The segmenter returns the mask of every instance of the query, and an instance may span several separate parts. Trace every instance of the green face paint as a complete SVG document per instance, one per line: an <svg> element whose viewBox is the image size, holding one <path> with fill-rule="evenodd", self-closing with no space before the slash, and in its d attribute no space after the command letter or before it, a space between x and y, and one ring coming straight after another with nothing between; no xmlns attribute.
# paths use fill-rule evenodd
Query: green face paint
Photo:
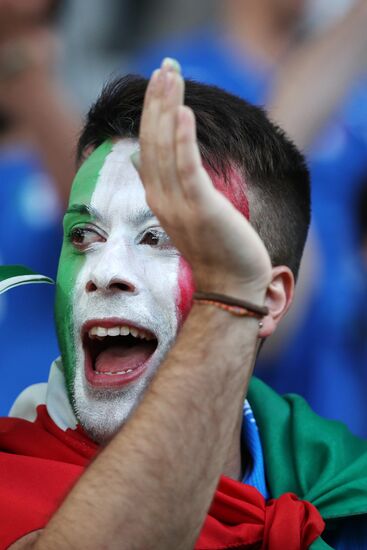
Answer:
<svg viewBox="0 0 367 550"><path fill-rule="evenodd" d="M63 362L67 387L70 399L72 402L72 390L75 367L75 338L73 316L75 282L84 262L84 256L70 243L70 232L76 227L92 220L92 215L87 208L81 208L82 205L89 206L96 186L99 175L107 156L112 150L112 142L108 140L99 146L83 164L77 173L72 185L68 210L64 218L64 235L58 270L56 285L55 317L58 340Z"/></svg>
<svg viewBox="0 0 367 550"><path fill-rule="evenodd" d="M180 257L147 204L144 186L130 156L138 150L138 140L125 138L105 144L94 153L79 172L74 184L69 207L64 222L65 236L57 282L57 315L58 331L70 400L79 423L94 440L104 444L127 419L149 384L176 336L179 322L178 303L180 299ZM129 333L137 341L130 347L131 340L120 339Z"/></svg>

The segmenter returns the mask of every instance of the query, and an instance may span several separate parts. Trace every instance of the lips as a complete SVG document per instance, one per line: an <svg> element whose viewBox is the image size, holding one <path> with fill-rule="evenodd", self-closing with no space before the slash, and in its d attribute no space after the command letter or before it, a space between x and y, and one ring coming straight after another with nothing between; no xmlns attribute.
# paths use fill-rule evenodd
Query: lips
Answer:
<svg viewBox="0 0 367 550"><path fill-rule="evenodd" d="M113 318L114 319L92 320L87 322L82 329L82 338L85 361L85 376L90 385L99 388L120 388L136 381L143 375L147 368L150 360L158 345L158 341L155 335L147 329L133 324L129 321Z"/></svg>

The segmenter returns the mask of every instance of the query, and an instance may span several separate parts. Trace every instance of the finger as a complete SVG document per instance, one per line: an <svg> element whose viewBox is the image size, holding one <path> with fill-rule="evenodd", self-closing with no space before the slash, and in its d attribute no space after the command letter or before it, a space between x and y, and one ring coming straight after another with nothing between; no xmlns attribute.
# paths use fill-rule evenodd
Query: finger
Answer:
<svg viewBox="0 0 367 550"><path fill-rule="evenodd" d="M162 69L156 69L153 73L148 85L145 96L140 126L139 139L140 145L139 172L144 186L147 192L159 192L160 186L158 167L156 157L156 132L161 105L161 94L164 83L164 75Z"/></svg>
<svg viewBox="0 0 367 550"><path fill-rule="evenodd" d="M175 141L176 153L176 163L179 182L183 193L188 200L195 202L204 199L213 188L213 185L209 176L202 164L201 156L197 141L195 116L192 110L185 106L178 106L176 114L176 137Z"/></svg>
<svg viewBox="0 0 367 550"><path fill-rule="evenodd" d="M176 162L175 130L176 124L177 108L183 104L184 96L184 81L180 74L172 71L166 73L164 94L162 102L162 106L159 119L158 138L158 154L159 172L163 191L167 193L182 193L178 178Z"/></svg>

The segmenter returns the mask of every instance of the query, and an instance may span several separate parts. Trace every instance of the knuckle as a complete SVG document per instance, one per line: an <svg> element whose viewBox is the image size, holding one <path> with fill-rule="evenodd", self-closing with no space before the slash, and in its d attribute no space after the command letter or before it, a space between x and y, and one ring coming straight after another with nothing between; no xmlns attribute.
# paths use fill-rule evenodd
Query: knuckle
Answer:
<svg viewBox="0 0 367 550"><path fill-rule="evenodd" d="M167 155L167 151L172 148L172 139L170 135L166 135L168 134L160 128L158 128L158 131L156 139L157 146L159 150L162 153L166 153Z"/></svg>
<svg viewBox="0 0 367 550"><path fill-rule="evenodd" d="M176 135L176 142L178 146L183 145L185 145L190 142L191 137L188 132L184 129L179 128Z"/></svg>
<svg viewBox="0 0 367 550"><path fill-rule="evenodd" d="M170 143L169 140L163 137L159 137L158 140L157 146L158 154L160 158L160 160L166 161L167 160L168 152L170 147Z"/></svg>
<svg viewBox="0 0 367 550"><path fill-rule="evenodd" d="M195 162L193 161L187 161L183 162L178 162L178 164L177 168L179 173L182 178L186 180L190 180L194 178L196 175L197 171L197 167Z"/></svg>
<svg viewBox="0 0 367 550"><path fill-rule="evenodd" d="M191 203L193 203L198 204L200 199L201 194L197 184L193 185L193 184L189 185L185 185L185 193L187 200Z"/></svg>

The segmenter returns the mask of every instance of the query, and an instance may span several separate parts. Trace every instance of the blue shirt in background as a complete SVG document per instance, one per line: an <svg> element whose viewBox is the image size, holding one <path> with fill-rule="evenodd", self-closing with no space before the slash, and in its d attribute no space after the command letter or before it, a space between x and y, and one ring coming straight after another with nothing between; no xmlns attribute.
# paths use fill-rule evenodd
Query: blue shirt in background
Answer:
<svg viewBox="0 0 367 550"><path fill-rule="evenodd" d="M0 263L5 264L23 264L38 272L55 278L62 237L61 216L61 208L52 183L35 156L31 152L21 148L3 148L0 152L0 202L1 206L0 227ZM47 380L50 363L58 354L53 318L54 287L50 285L35 285L22 286L0 295L0 325L1 335L0 358L1 379L0 400L0 415L6 415L16 396L28 385Z"/></svg>

